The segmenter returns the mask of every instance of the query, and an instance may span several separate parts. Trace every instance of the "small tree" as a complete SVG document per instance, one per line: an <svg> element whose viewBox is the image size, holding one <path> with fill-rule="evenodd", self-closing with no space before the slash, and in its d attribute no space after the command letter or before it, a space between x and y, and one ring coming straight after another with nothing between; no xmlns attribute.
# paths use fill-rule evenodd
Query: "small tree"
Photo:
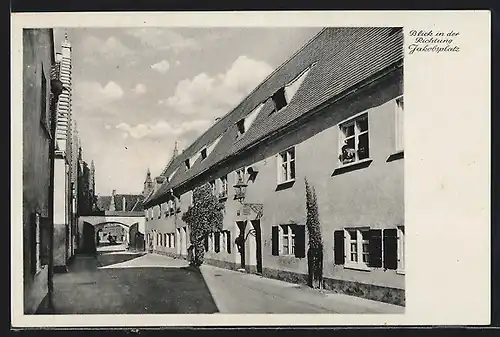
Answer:
<svg viewBox="0 0 500 337"><path fill-rule="evenodd" d="M223 220L223 206L212 192L212 187L208 183L193 189L193 203L182 216L182 220L190 227L190 239L193 246L194 252L190 265L197 267L203 264L205 251L204 246L204 240L206 240L211 233L216 233L221 232Z"/></svg>
<svg viewBox="0 0 500 337"><path fill-rule="evenodd" d="M323 245L320 221L319 220L319 214L315 189L309 185L307 179L305 179L306 197L306 207L307 213L306 224L308 231L309 238L308 261L309 285L314 288L322 288L323 266Z"/></svg>

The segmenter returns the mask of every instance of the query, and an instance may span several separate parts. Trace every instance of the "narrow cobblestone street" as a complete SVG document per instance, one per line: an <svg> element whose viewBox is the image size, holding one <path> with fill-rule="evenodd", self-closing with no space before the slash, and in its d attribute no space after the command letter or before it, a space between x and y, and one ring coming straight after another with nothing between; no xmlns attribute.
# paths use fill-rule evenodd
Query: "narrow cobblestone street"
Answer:
<svg viewBox="0 0 500 337"><path fill-rule="evenodd" d="M344 295L320 292L304 286L270 279L203 264L199 271L189 268L185 260L170 258L162 255L126 252L122 246L109 246L101 248L96 256L76 256L67 273L55 275L54 314L155 314L178 313L335 313L403 313L405 308L397 306Z"/></svg>

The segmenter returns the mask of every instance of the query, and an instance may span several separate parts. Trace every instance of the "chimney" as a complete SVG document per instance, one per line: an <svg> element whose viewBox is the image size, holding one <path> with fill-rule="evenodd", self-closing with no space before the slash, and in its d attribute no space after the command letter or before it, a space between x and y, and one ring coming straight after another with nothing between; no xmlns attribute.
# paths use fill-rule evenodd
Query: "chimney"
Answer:
<svg viewBox="0 0 500 337"><path fill-rule="evenodd" d="M123 211L126 211L126 199L124 196L122 199L123 209Z"/></svg>

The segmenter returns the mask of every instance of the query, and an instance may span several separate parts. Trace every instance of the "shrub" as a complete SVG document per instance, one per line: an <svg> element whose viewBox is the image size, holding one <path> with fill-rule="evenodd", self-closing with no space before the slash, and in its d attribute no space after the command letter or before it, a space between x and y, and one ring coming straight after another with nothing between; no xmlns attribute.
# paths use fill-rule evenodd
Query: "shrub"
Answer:
<svg viewBox="0 0 500 337"><path fill-rule="evenodd" d="M198 267L203 264L205 251L204 246L204 242L211 233L218 233L222 229L223 217L223 206L212 192L211 185L207 183L198 187L193 190L193 203L182 216L182 220L187 224L190 229L190 239L193 251L192 258L190 262L192 266Z"/></svg>
<svg viewBox="0 0 500 337"><path fill-rule="evenodd" d="M308 231L309 245L308 254L309 285L314 288L322 288L323 266L323 245L320 221L319 220L319 214L315 189L310 186L306 177L305 181L306 195L306 211L307 209L306 226Z"/></svg>

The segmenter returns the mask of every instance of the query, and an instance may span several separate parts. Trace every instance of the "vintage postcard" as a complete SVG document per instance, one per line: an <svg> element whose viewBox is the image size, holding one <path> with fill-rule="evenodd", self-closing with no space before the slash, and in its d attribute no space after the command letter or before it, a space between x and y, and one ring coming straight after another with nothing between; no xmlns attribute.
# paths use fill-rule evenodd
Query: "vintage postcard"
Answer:
<svg viewBox="0 0 500 337"><path fill-rule="evenodd" d="M80 13L12 14L12 297L12 327L151 327L174 326L381 325L490 324L490 13L486 11L413 12L409 11L331 12Z"/></svg>

